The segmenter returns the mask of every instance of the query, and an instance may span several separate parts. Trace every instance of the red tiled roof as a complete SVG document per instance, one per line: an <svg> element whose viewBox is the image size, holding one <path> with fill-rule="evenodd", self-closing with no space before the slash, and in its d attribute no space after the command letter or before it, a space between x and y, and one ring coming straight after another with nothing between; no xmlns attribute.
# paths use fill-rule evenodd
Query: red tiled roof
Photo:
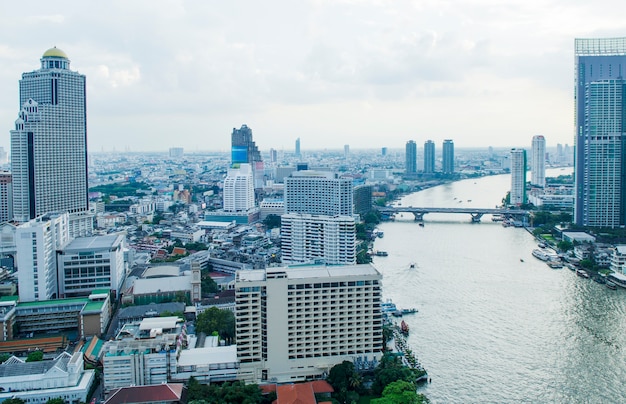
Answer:
<svg viewBox="0 0 626 404"><path fill-rule="evenodd" d="M271 392L275 392L277 388L276 384L265 384L259 386L262 391L262 394L267 394Z"/></svg>
<svg viewBox="0 0 626 404"><path fill-rule="evenodd" d="M277 387L277 397L276 404L316 404L316 401L311 383L301 383L295 384L281 385Z"/></svg>
<svg viewBox="0 0 626 404"><path fill-rule="evenodd" d="M142 386L124 387L114 391L105 402L105 404L112 404L151 403L157 401L165 401L176 402L181 400L181 398L184 386L182 383L170 383L166 384Z"/></svg>
<svg viewBox="0 0 626 404"><path fill-rule="evenodd" d="M324 393L333 393L334 391L333 387L326 381L324 380L319 380L310 382L312 385L313 390L315 394Z"/></svg>

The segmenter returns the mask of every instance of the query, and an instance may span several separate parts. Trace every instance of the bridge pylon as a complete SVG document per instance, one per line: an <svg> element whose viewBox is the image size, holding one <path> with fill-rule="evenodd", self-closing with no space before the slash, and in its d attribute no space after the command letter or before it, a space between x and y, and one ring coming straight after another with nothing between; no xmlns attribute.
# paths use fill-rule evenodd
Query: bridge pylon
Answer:
<svg viewBox="0 0 626 404"><path fill-rule="evenodd" d="M473 223L478 223L480 222L483 215L483 213L471 213L471 219Z"/></svg>
<svg viewBox="0 0 626 404"><path fill-rule="evenodd" d="M415 218L414 221L419 222L423 222L423 218L425 213L423 212L412 212Z"/></svg>

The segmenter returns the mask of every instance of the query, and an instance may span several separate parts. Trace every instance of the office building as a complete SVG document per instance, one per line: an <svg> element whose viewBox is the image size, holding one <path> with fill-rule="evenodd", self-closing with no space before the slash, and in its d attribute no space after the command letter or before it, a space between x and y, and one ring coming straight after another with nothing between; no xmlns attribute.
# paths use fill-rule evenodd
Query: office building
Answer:
<svg viewBox="0 0 626 404"><path fill-rule="evenodd" d="M126 264L124 260L124 246L125 238L123 234L112 235L78 238L71 241L63 248L57 251L57 263L59 282L59 298L70 297L87 296L95 289L111 289L114 295L118 297L126 275Z"/></svg>
<svg viewBox="0 0 626 404"><path fill-rule="evenodd" d="M347 158L350 153L350 147L347 143L345 146L344 144L344 157L346 157Z"/></svg>
<svg viewBox="0 0 626 404"><path fill-rule="evenodd" d="M17 227L15 240L16 244L19 289L20 301L25 302L54 299L59 297L57 270L56 261L56 251L63 248L70 241L69 230L69 214L63 214L42 216L24 223Z"/></svg>
<svg viewBox="0 0 626 404"><path fill-rule="evenodd" d="M626 83L624 77L626 73L626 37L620 38L575 39L575 61L576 65L575 106L576 121L575 134L575 198L574 221L577 225L614 228L626 225L626 173L624 157L626 153Z"/></svg>
<svg viewBox="0 0 626 404"><path fill-rule="evenodd" d="M41 68L35 71L24 73L19 83L20 92L19 99L20 111L11 134L11 167L13 179L13 213L16 221L25 222L50 212L68 212L72 214L89 211L87 172L87 140L85 76L70 69L70 61L66 53L55 47L46 51L41 58Z"/></svg>
<svg viewBox="0 0 626 404"><path fill-rule="evenodd" d="M510 167L511 176L510 205L519 206L526 203L526 165L527 167L526 152L524 149L511 149L510 160L511 168Z"/></svg>
<svg viewBox="0 0 626 404"><path fill-rule="evenodd" d="M223 206L224 212L246 212L255 207L253 170L251 164L235 164L233 167L228 169L228 173L224 181L223 198Z"/></svg>
<svg viewBox="0 0 626 404"><path fill-rule="evenodd" d="M431 140L427 140L424 145L424 173L431 174L435 172L435 143Z"/></svg>
<svg viewBox="0 0 626 404"><path fill-rule="evenodd" d="M295 142L295 156L297 157L301 157L301 148L300 138L297 138Z"/></svg>
<svg viewBox="0 0 626 404"><path fill-rule="evenodd" d="M406 153L405 158L405 171L407 175L415 174L417 171L417 149L415 141L410 140L406 143L405 150Z"/></svg>
<svg viewBox="0 0 626 404"><path fill-rule="evenodd" d="M365 215L373 210L373 198L372 196L373 190L371 185L361 185L354 188L354 213L360 215L362 219Z"/></svg>
<svg viewBox="0 0 626 404"><path fill-rule="evenodd" d="M443 153L442 158L442 172L445 174L453 174L455 165L454 154L454 145L453 140L449 139L443 140L442 153Z"/></svg>
<svg viewBox="0 0 626 404"><path fill-rule="evenodd" d="M541 187L545 187L545 157L546 153L545 144L545 140L544 136L540 135L535 135L532 140L532 155L531 178L531 185Z"/></svg>
<svg viewBox="0 0 626 404"><path fill-rule="evenodd" d="M0 223L6 222L13 219L13 212L12 189L12 177L11 173L7 172L0 172Z"/></svg>
<svg viewBox="0 0 626 404"><path fill-rule="evenodd" d="M255 383L272 382L281 383L324 378L333 366L346 360L354 363L359 370L372 369L380 358L383 349L381 299L381 275L371 264L346 266L319 266L288 268L270 268L262 270L238 271L235 279L237 356L240 363L239 379Z"/></svg>
<svg viewBox="0 0 626 404"><path fill-rule="evenodd" d="M321 263L332 265L350 265L356 263L356 235L355 230L356 226L355 219L351 216L329 216L292 213L281 215L281 259L284 264Z"/></svg>
<svg viewBox="0 0 626 404"><path fill-rule="evenodd" d="M381 156L386 156L388 152L388 148L386 147L382 147L381 150Z"/></svg>
<svg viewBox="0 0 626 404"><path fill-rule="evenodd" d="M335 173L307 170L293 172L289 177L285 178L284 200L285 202L285 213L301 213L315 215L327 215L331 216L342 215L351 216L353 213L353 186L352 179L339 177Z"/></svg>

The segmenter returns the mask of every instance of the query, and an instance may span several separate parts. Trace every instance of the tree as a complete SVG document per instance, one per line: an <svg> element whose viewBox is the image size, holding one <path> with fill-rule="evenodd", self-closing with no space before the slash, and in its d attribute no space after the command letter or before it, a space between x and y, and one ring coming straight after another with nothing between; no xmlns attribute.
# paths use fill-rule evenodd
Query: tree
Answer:
<svg viewBox="0 0 626 404"><path fill-rule="evenodd" d="M420 404L429 402L427 398L421 394L417 394L416 389L414 384L403 380L398 380L398 381L390 383L384 390L382 394L382 398L371 400L371 404Z"/></svg>
<svg viewBox="0 0 626 404"><path fill-rule="evenodd" d="M3 401L1 402L4 404L23 404L27 403L22 399L18 398L10 398Z"/></svg>
<svg viewBox="0 0 626 404"><path fill-rule="evenodd" d="M46 403L47 404L65 404L65 400L63 398L59 397L57 398L52 398L47 400Z"/></svg>
<svg viewBox="0 0 626 404"><path fill-rule="evenodd" d="M414 370L404 366L398 357L389 353L385 353L374 372L375 379L372 386L372 392L377 395L381 395L387 385L388 385L399 380L403 380L413 384L417 377L417 369Z"/></svg>
<svg viewBox="0 0 626 404"><path fill-rule="evenodd" d="M26 362L30 362L41 361L43 360L43 352L41 351L32 351L34 352L30 352L27 357Z"/></svg>
<svg viewBox="0 0 626 404"><path fill-rule="evenodd" d="M281 216L272 214L269 214L263 221L263 222L267 229L269 229L276 228L281 226Z"/></svg>
<svg viewBox="0 0 626 404"><path fill-rule="evenodd" d="M220 335L220 337L230 343L235 339L235 319L232 311L219 309L215 307L211 307L208 309L197 315L196 322L196 332L203 332L208 335L209 335L215 331Z"/></svg>
<svg viewBox="0 0 626 404"><path fill-rule="evenodd" d="M354 395L349 393L360 390L362 383L362 376L357 372L353 363L349 361L343 361L343 362L332 367L327 378L328 383L334 388L335 392L332 396L341 402L350 402L349 397Z"/></svg>
<svg viewBox="0 0 626 404"><path fill-rule="evenodd" d="M11 354L10 356L8 353L4 353L0 354L0 363L3 363L10 358Z"/></svg>

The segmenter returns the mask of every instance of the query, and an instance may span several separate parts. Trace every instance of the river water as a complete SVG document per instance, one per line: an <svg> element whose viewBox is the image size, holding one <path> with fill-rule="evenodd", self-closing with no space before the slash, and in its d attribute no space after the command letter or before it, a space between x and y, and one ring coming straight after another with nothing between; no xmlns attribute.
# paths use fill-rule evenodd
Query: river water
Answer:
<svg viewBox="0 0 626 404"><path fill-rule="evenodd" d="M393 222L382 223L379 227L385 237L375 240L374 249L388 251L388 257L374 257L374 265L383 275L383 299L391 299L400 308L417 308L420 312L403 316L410 327L409 343L433 380L419 388L434 403L609 403L626 402L626 289L611 290L596 282L578 277L568 269L552 269L530 254L538 244L525 229L505 227L485 216L480 224L472 224L468 214L426 214L424 228L414 222L412 214L404 214ZM476 207L491 208L499 204L510 186L510 175L501 175L461 181L436 187L406 196L400 201L403 206ZM571 173L549 169L548 176Z"/></svg>

